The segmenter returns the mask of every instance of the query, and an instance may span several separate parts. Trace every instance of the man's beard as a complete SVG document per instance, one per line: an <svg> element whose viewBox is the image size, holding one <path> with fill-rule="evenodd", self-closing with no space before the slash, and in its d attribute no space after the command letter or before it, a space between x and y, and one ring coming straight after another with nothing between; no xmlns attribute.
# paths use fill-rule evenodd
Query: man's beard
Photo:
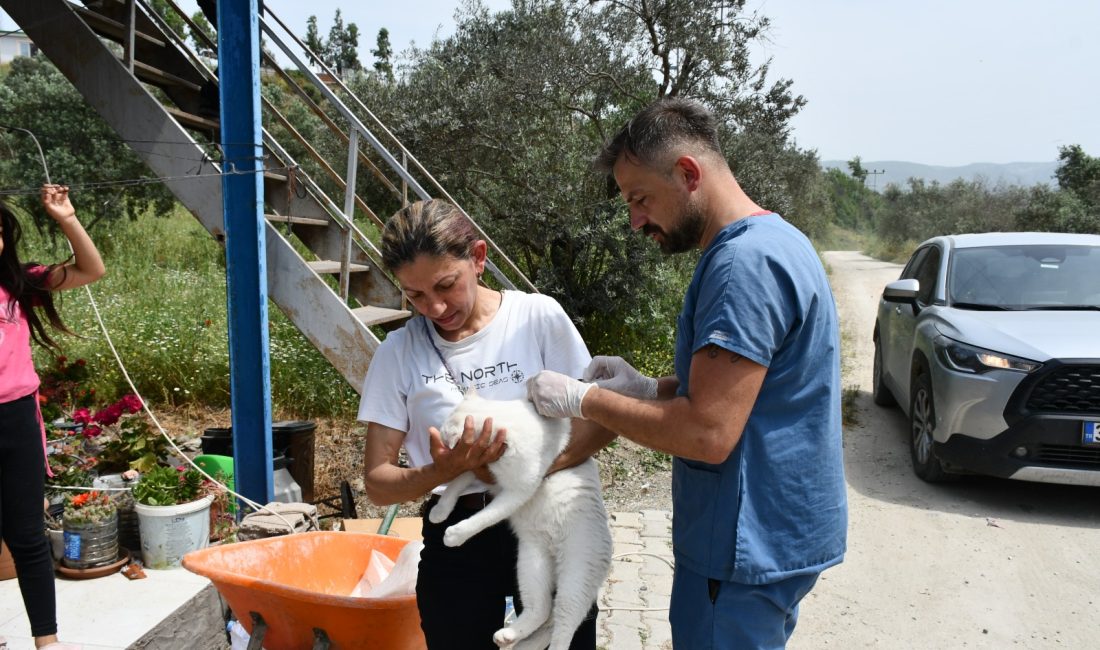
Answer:
<svg viewBox="0 0 1100 650"><path fill-rule="evenodd" d="M674 254L686 252L698 246L701 240L705 225L705 219L703 213L694 203L686 205L678 222L673 229L667 232L655 226L647 225L643 227L643 233L648 236L654 233L659 233L663 236L657 240L662 252L666 254Z"/></svg>

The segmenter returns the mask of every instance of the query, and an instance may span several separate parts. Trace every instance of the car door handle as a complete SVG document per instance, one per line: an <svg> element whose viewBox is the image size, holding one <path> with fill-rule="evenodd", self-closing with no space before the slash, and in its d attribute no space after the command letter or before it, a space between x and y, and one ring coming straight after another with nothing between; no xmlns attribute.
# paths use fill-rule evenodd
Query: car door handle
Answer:
<svg viewBox="0 0 1100 650"><path fill-rule="evenodd" d="M902 309L901 309L900 305L896 305L895 308L895 313L899 315L902 313Z"/></svg>

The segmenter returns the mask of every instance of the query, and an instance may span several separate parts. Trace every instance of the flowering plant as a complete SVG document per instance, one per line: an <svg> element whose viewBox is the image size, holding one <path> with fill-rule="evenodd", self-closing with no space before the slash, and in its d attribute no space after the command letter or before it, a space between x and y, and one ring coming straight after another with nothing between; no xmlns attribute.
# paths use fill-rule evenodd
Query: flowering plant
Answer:
<svg viewBox="0 0 1100 650"><path fill-rule="evenodd" d="M119 401L93 413L87 408L78 409L72 415L72 420L83 427L81 433L86 440L94 440L103 445L98 454L96 469L101 473L121 472L132 469L144 472L151 470L168 457L168 442L148 425L144 417L140 415L144 404L135 394L123 396Z"/></svg>
<svg viewBox="0 0 1100 650"><path fill-rule="evenodd" d="M70 525L83 525L103 523L114 517L117 511L116 505L110 499L106 493L95 491L90 491L67 497L65 503L63 518L64 523Z"/></svg>

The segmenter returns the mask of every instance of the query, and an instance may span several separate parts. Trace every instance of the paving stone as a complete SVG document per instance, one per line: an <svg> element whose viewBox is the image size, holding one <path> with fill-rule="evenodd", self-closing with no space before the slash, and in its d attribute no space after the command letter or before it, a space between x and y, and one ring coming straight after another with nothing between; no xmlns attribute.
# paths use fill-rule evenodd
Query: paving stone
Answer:
<svg viewBox="0 0 1100 650"><path fill-rule="evenodd" d="M621 543L644 545L644 541L642 538L642 529L630 527L612 527L612 536L613 544L617 546Z"/></svg>
<svg viewBox="0 0 1100 650"><path fill-rule="evenodd" d="M611 523L613 527L622 528L641 528L642 522L642 517L640 513L630 512L619 512L610 514Z"/></svg>
<svg viewBox="0 0 1100 650"><path fill-rule="evenodd" d="M644 606L644 601L642 595L644 585L639 581L614 581L609 583L605 597L605 603L609 606Z"/></svg>
<svg viewBox="0 0 1100 650"><path fill-rule="evenodd" d="M641 582L644 564L638 560L639 556L628 556L613 561L609 575L611 579L620 581L625 580L631 580L637 582Z"/></svg>
<svg viewBox="0 0 1100 650"><path fill-rule="evenodd" d="M644 645L646 650L670 650L672 646L671 628L667 618L667 612L664 612L662 620L645 619L649 633L648 637Z"/></svg>
<svg viewBox="0 0 1100 650"><path fill-rule="evenodd" d="M671 533L670 522L664 520L652 519L645 519L640 535L643 539L650 538L654 538L667 539L671 537Z"/></svg>
<svg viewBox="0 0 1100 650"><path fill-rule="evenodd" d="M601 610L597 639L598 647L604 650L671 650L671 636L667 608L669 604L672 583L671 512L658 510L646 510L636 513L614 513L610 516L615 556L608 579L601 589L599 599ZM639 611L631 608L661 608L656 611Z"/></svg>
<svg viewBox="0 0 1100 650"><path fill-rule="evenodd" d="M609 623L607 627L609 632L610 641L608 646L610 650L645 650L642 641L642 628L634 626Z"/></svg>
<svg viewBox="0 0 1100 650"><path fill-rule="evenodd" d="M620 556L633 557L630 554L646 551L645 545L640 542L626 543L628 542L615 542L613 548L613 558L617 561Z"/></svg>

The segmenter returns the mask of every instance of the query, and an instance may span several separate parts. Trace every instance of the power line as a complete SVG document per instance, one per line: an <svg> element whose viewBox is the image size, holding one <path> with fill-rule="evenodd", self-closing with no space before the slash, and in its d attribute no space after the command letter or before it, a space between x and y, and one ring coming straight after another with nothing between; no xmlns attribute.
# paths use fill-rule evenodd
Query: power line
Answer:
<svg viewBox="0 0 1100 650"><path fill-rule="evenodd" d="M284 167L265 168L243 171L234 169L227 171L204 174L195 174L176 176L152 177L95 182L69 186L70 193L75 191L99 189L114 187L127 187L161 183L168 181L176 181L217 177L263 173L277 171L291 171L294 166L282 166ZM41 187L33 188L20 188L0 189L0 196L37 195L41 193Z"/></svg>

